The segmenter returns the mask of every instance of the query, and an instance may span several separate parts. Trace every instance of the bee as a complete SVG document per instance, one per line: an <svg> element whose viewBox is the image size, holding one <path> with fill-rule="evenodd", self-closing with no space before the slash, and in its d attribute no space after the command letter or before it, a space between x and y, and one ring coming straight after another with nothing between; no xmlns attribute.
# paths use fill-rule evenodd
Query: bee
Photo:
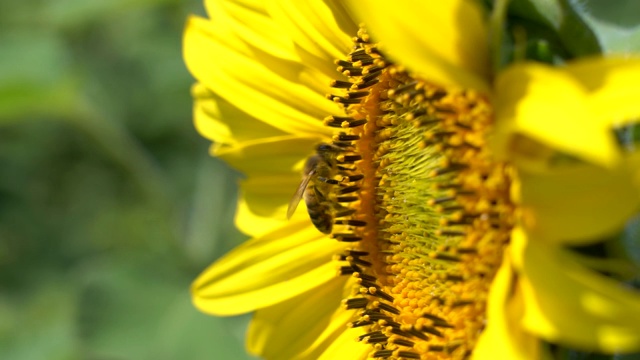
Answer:
<svg viewBox="0 0 640 360"><path fill-rule="evenodd" d="M304 199L310 219L316 228L321 232L327 234L331 233L336 209L339 206L333 202L329 197L332 185L340 183L333 178L336 172L335 155L340 149L333 145L322 143L316 147L316 154L308 158L303 169L303 178L291 200L288 205L287 218L291 218L297 207L301 199Z"/></svg>

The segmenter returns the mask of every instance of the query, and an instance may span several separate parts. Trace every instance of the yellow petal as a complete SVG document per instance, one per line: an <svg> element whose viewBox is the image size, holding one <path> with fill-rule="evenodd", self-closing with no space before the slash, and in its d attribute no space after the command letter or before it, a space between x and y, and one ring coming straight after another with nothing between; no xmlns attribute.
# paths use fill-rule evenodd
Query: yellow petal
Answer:
<svg viewBox="0 0 640 360"><path fill-rule="evenodd" d="M296 45L301 48L300 55L307 53L314 57L313 62L321 69L335 77L337 73L333 61L344 57L349 51L352 45L351 38L357 30L355 23L351 22L349 33L345 33L339 26L331 10L324 1L318 0L297 1L293 0L268 1L265 6L273 19L293 38ZM336 11L341 10L337 7Z"/></svg>
<svg viewBox="0 0 640 360"><path fill-rule="evenodd" d="M283 27L271 18L266 11L264 2L260 1L252 1L252 2L233 0L207 0L205 3L207 13L214 24L224 24L230 28L240 38L244 41L261 50L274 56L293 61L299 59L295 53L295 47L291 37Z"/></svg>
<svg viewBox="0 0 640 360"><path fill-rule="evenodd" d="M258 119L253 117L233 106L223 99L215 95L202 84L195 84L192 88L192 95L194 98L194 119L195 127L202 136L215 142L217 148L257 139L286 135L288 134Z"/></svg>
<svg viewBox="0 0 640 360"><path fill-rule="evenodd" d="M300 221L310 223L310 221L305 202L301 200L291 219L287 219L288 205L293 196L293 192L299 185L300 179L293 180L281 177L269 178L261 177L254 181L248 180L240 184L241 188L239 207L236 216L235 222L239 230L248 235L255 236L259 236L286 224L291 221ZM268 188L279 189L278 191L269 191Z"/></svg>
<svg viewBox="0 0 640 360"><path fill-rule="evenodd" d="M252 237L259 237L285 225L290 222L286 218L286 210L283 206L282 210L276 210L269 215L261 216L252 211L244 198L241 195L236 209L235 222L236 228L241 232Z"/></svg>
<svg viewBox="0 0 640 360"><path fill-rule="evenodd" d="M285 178L281 176L266 176L252 177L240 183L241 195L246 202L250 211L259 216L268 216L282 219L286 218L286 206L291 199L300 182L300 178L298 176Z"/></svg>
<svg viewBox="0 0 640 360"><path fill-rule="evenodd" d="M313 153L314 146L326 139L319 136L286 135L267 138L262 138L241 143L236 146L232 146L221 148L216 147L213 155L222 159L230 165L249 177L261 174L279 175L284 174L291 174L298 171L297 165Z"/></svg>
<svg viewBox="0 0 640 360"><path fill-rule="evenodd" d="M564 68L556 68L536 63L526 63L510 67L500 74L495 87L495 98L496 126L492 145L499 156L509 158L519 136L527 136L558 151L567 153L582 159L605 166L612 167L619 159L619 151L611 126L611 121L606 121L592 113L591 98L587 90L578 78Z"/></svg>
<svg viewBox="0 0 640 360"><path fill-rule="evenodd" d="M472 360L491 360L496 359L496 354L500 353L500 358L512 360L528 360L532 359L541 360L551 358L541 345L540 340L523 329L519 323L523 313L523 301L521 292L517 289L517 279L508 257L506 257L494 279L490 289L487 313L487 326L480 337L473 354Z"/></svg>
<svg viewBox="0 0 640 360"><path fill-rule="evenodd" d="M218 27L226 27L233 36L238 38L249 55L255 57L256 61L263 62L268 59L254 54L263 52L273 57L288 61L281 64L284 68L278 68L272 63L268 68L276 73L291 67L293 61L299 69L298 83L315 90L320 94L330 93L329 81L336 76L333 53L341 57L348 51L350 44L349 39L336 23L334 17L343 18L338 6L334 12L321 0L288 3L281 1L210 0L205 3L211 21ZM273 10L281 7L294 9L292 18L279 16ZM298 27L298 21L304 26ZM299 6L302 11L295 11ZM350 29L355 26L351 22ZM307 37L312 34L312 39Z"/></svg>
<svg viewBox="0 0 640 360"><path fill-rule="evenodd" d="M191 17L188 21L183 40L183 49L185 61L191 73L208 88L234 106L241 109L250 115L288 133L324 134L328 135L332 132L322 124L321 119L328 115L339 115L343 112L338 104L326 100L324 92L300 83L300 79L308 70L303 64L270 57L259 57L249 54L247 49L243 49L233 41L233 34L221 24L217 26L202 18Z"/></svg>
<svg viewBox="0 0 640 360"><path fill-rule="evenodd" d="M352 0L347 3L359 21L365 24L373 38L381 43L382 48L389 57L424 79L443 85L452 85L475 89L486 94L490 91L487 81L489 72L488 43L486 17L478 2L466 0L397 2L377 1L358 1Z"/></svg>
<svg viewBox="0 0 640 360"><path fill-rule="evenodd" d="M357 341L358 336L363 334L363 328L347 328L346 323L353 317L350 311L344 311L341 313L342 321L333 321L327 331L334 335L338 335L333 340L324 344L324 346L318 346L315 348L324 350L319 357L309 357L304 360L311 360L315 359L322 360L334 360L338 359L361 360L370 359L369 355L372 351L372 347ZM329 339L323 333L321 340Z"/></svg>
<svg viewBox="0 0 640 360"><path fill-rule="evenodd" d="M267 360L272 359L276 360L300 358L320 336L331 322L333 314L340 306L343 291L347 278L337 276L330 281L290 299L269 307L257 310L247 332L247 348L251 353L261 356Z"/></svg>
<svg viewBox="0 0 640 360"><path fill-rule="evenodd" d="M293 195L301 180L300 166L311 152L315 144L320 142L321 138L310 136L305 137L301 136L289 135L244 142L235 146L218 147L214 145L214 155L219 157L233 167L241 171L247 178L240 183L242 196L253 213L259 216L274 216L279 208L287 204ZM284 219L285 215L283 211L280 218Z"/></svg>
<svg viewBox="0 0 640 360"><path fill-rule="evenodd" d="M640 103L638 99L640 92L638 85L640 81L640 58L605 57L607 58L589 58L570 64L567 69L585 88L588 94L589 110L595 118L610 125L622 125L632 121L637 122L640 117Z"/></svg>
<svg viewBox="0 0 640 360"><path fill-rule="evenodd" d="M640 208L640 191L634 183L634 168L624 162L611 170L588 164L574 164L556 169L551 172L535 174L519 171L520 187L520 199L527 229L533 235L548 242L558 242L580 244L596 241L621 230L625 222Z"/></svg>
<svg viewBox="0 0 640 360"><path fill-rule="evenodd" d="M523 230L515 229L512 238L512 251L514 263L519 272L525 307L522 323L527 330L551 342L558 342L577 349L615 353L636 351L640 350L640 293L610 278L603 276L581 266L571 255L569 251L554 245L528 238Z"/></svg>
<svg viewBox="0 0 640 360"><path fill-rule="evenodd" d="M365 329L361 327L352 329L348 326L350 322L354 320L354 315L353 310L348 310L341 304L332 315L331 320L324 330L315 340L311 345L299 358L299 360L309 360L324 359L341 358L339 354L343 354L344 358L351 359L365 359L371 347L356 341L357 337L365 333ZM355 282L355 278L351 278L346 283L340 295L342 300L351 296Z"/></svg>
<svg viewBox="0 0 640 360"><path fill-rule="evenodd" d="M332 256L345 248L345 245L328 239L307 222L294 222L283 228L259 238L255 238L238 247L205 270L192 285L193 303L203 312L222 316L239 314L270 306L295 296L330 280L336 276L336 263L332 261Z"/></svg>

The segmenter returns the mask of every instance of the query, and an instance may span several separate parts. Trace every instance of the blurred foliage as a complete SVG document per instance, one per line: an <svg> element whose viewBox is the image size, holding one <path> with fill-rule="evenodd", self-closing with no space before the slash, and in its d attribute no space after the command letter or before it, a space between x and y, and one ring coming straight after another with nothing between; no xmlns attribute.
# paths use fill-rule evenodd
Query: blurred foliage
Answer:
<svg viewBox="0 0 640 360"><path fill-rule="evenodd" d="M588 24L597 34L600 39L603 49L607 53L619 53L640 52L640 18L638 15L640 12L640 2L632 0L620 1L616 1L614 6L611 1L605 0L572 0L570 1Z"/></svg>
<svg viewBox="0 0 640 360"><path fill-rule="evenodd" d="M595 33L586 23L574 7L570 5L569 0L550 1L546 0L516 0L510 3L508 27L508 33L513 34L514 47L524 47L522 58L531 59L544 62L554 63L561 59L565 61L573 58L587 56L601 53L601 47Z"/></svg>
<svg viewBox="0 0 640 360"><path fill-rule="evenodd" d="M182 30L188 13L203 14L201 0L31 0L0 2L0 227L0 359L17 360L36 359L83 359L104 360L245 358L243 340L247 318L221 319L198 313L189 302L189 284L206 265L244 239L232 228L237 175L207 153L208 142L197 135L192 125L189 89L193 81L184 66L181 55Z"/></svg>
<svg viewBox="0 0 640 360"><path fill-rule="evenodd" d="M640 19L637 15L640 11L640 1L620 0L615 2L615 7L610 0L509 0L507 18L504 24L500 50L497 54L499 67L504 67L513 62L527 59L554 64L559 64L575 58L601 53L610 54L636 52L640 51ZM490 10L496 2L492 0L483 0L484 3Z"/></svg>

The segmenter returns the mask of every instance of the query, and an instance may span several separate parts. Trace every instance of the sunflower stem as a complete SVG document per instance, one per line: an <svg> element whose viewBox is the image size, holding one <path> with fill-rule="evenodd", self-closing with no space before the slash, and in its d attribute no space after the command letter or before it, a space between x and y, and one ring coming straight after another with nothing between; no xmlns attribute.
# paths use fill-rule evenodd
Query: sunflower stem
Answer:
<svg viewBox="0 0 640 360"><path fill-rule="evenodd" d="M502 68L504 61L503 45L504 23L506 17L508 5L510 0L495 0L489 23L490 31L490 43L489 45L492 56L492 68L494 75Z"/></svg>

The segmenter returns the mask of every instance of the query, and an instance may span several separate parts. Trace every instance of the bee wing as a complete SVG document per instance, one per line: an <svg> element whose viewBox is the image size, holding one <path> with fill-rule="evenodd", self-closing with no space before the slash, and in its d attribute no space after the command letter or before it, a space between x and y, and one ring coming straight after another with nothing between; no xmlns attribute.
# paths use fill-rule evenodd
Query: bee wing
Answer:
<svg viewBox="0 0 640 360"><path fill-rule="evenodd" d="M288 205L287 215L287 219L291 218L298 206L310 181L312 176L316 172L313 170L306 174L303 178L301 182L296 191L292 197Z"/></svg>

